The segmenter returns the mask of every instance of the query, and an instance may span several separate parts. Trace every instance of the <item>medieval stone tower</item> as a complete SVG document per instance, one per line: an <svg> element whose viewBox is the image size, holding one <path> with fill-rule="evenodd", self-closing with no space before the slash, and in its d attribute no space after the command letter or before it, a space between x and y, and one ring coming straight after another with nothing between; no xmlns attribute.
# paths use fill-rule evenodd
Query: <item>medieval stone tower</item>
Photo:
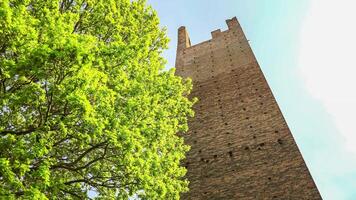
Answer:
<svg viewBox="0 0 356 200"><path fill-rule="evenodd" d="M196 115L189 123L190 131L184 136L185 140L191 147L184 164L188 170L187 177L190 182L190 192L183 195L181 199L212 199L216 200L243 199L257 200L262 199L297 200L301 199L312 200L322 199L320 195L278 106L276 101L266 81L239 23L235 17L227 21L228 30L221 32L220 29L212 32L212 39L192 46L185 26L178 29L178 44L176 62L176 73L183 77L189 77L193 80L194 88L191 95L197 97L199 101L194 108Z"/></svg>

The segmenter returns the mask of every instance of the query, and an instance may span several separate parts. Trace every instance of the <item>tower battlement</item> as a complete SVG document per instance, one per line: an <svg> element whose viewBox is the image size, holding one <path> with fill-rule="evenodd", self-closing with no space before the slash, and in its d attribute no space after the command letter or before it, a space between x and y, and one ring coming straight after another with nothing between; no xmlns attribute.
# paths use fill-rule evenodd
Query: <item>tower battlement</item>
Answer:
<svg viewBox="0 0 356 200"><path fill-rule="evenodd" d="M181 26L178 30L178 46L177 51L181 51L192 46L191 43L188 32L185 26ZM211 32L212 39L216 38L220 36L225 32L237 30L240 26L240 25L236 17L233 17L233 18L226 20L226 25L227 23L228 30L222 32L221 29L218 29ZM199 45L198 43L197 45Z"/></svg>
<svg viewBox="0 0 356 200"><path fill-rule="evenodd" d="M186 143L192 147L183 165L188 169L187 177L190 182L190 191L183 195L182 199L299 199L317 200L321 199L320 195L282 114L236 17L226 20L228 29L223 32L219 29L211 32L212 39L192 46L186 27L178 28L178 42L176 62L176 75L193 79L193 89L191 96L198 97L199 101L194 107L197 116L189 120L189 132L184 135Z"/></svg>

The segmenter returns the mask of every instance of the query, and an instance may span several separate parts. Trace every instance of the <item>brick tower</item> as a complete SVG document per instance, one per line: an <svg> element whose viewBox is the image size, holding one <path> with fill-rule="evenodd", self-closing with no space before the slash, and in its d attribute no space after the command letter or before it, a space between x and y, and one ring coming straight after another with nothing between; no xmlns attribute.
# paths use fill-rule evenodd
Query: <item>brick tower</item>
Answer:
<svg viewBox="0 0 356 200"><path fill-rule="evenodd" d="M266 81L239 23L235 17L227 21L228 30L221 32L220 29L212 32L212 39L192 46L185 27L180 27L178 31L178 44L176 62L176 73L183 77L189 77L193 80L194 88L191 95L197 97L199 101L194 108L196 116L189 121L190 131L184 136L185 140L191 147L184 164L188 170L187 177L190 182L190 191L182 196L183 200L200 199L228 200L233 199L271 199L292 200L296 199L319 200L321 197L273 95Z"/></svg>

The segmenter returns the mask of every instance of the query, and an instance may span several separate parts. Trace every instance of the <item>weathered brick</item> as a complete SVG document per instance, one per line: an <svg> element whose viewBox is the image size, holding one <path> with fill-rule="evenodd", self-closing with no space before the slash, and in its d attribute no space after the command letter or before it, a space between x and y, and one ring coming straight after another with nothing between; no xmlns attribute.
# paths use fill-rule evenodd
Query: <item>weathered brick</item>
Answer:
<svg viewBox="0 0 356 200"><path fill-rule="evenodd" d="M183 199L300 199L317 200L321 198L316 186L307 168L284 118L259 66L239 23L235 17L227 21L228 30L222 32L218 30L212 32L212 39L193 46L191 46L190 39L185 27L178 28L178 44L176 62L176 73L181 76L192 78L194 87L191 95L199 98L199 102L193 107L197 115L189 121L190 131L184 135L186 143L192 145L184 164L188 170L187 177L190 182L190 191L182 196Z"/></svg>

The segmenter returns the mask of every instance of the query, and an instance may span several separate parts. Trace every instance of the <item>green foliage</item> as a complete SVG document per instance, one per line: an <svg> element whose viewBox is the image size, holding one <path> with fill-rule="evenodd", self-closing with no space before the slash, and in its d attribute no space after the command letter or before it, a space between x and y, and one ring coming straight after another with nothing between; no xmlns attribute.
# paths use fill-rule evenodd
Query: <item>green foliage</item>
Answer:
<svg viewBox="0 0 356 200"><path fill-rule="evenodd" d="M160 28L157 14L141 0L66 0L62 1L50 0L0 0L0 199L86 199L92 196L99 199L126 199L134 195L144 199L179 199L179 194L187 190L187 182L183 177L187 171L178 165L188 148L176 133L187 131L187 117L194 115L191 109L192 103L187 97L191 89L191 83L175 76L173 70L163 71L165 62L161 55L162 50L168 46L165 31Z"/></svg>

